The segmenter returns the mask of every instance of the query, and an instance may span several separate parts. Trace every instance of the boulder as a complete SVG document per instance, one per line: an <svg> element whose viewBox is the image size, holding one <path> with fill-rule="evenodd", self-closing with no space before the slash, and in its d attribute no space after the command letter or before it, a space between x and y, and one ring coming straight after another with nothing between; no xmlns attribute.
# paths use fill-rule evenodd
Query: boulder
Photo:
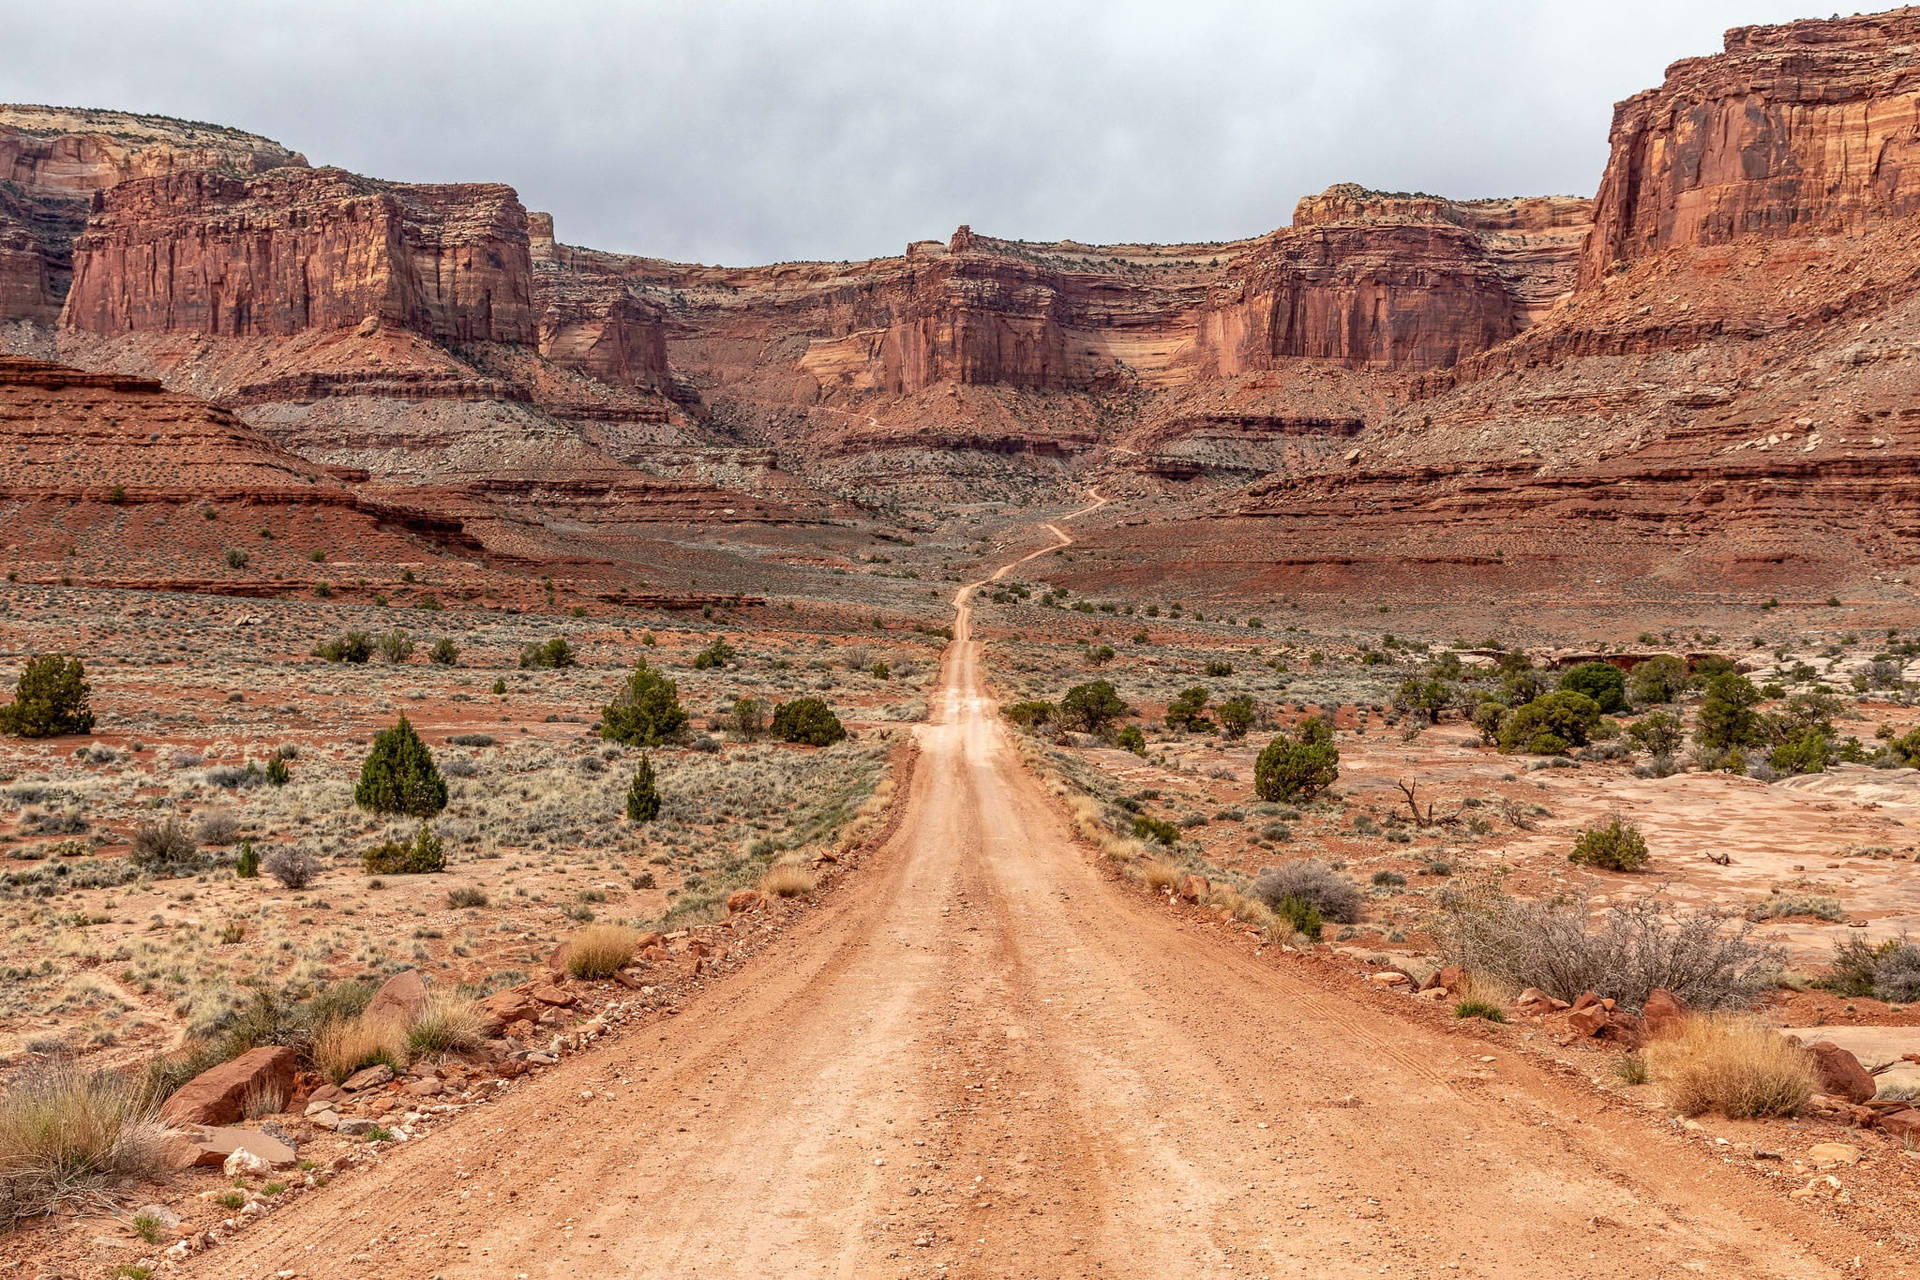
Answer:
<svg viewBox="0 0 1920 1280"><path fill-rule="evenodd" d="M574 995L550 984L535 984L529 993L534 1001L547 1006L566 1007L573 1005L576 999Z"/></svg>
<svg viewBox="0 0 1920 1280"><path fill-rule="evenodd" d="M250 1050L193 1078L167 1099L160 1109L160 1119L172 1125L228 1125L245 1118L250 1102L259 1105L271 1101L271 1110L278 1110L293 1093L296 1058L292 1049L281 1046L266 1046Z"/></svg>
<svg viewBox="0 0 1920 1280"><path fill-rule="evenodd" d="M1874 1097L1877 1090L1876 1082L1852 1053L1828 1041L1818 1041L1806 1047L1813 1056L1816 1087L1819 1092L1842 1098L1854 1104L1864 1103Z"/></svg>
<svg viewBox="0 0 1920 1280"><path fill-rule="evenodd" d="M1178 888L1179 897L1185 901L1196 904L1206 899L1210 889L1209 883L1204 877L1188 873L1181 878Z"/></svg>
<svg viewBox="0 0 1920 1280"><path fill-rule="evenodd" d="M1537 988L1530 988L1523 991L1515 1002L1518 1007L1530 1013L1542 1015L1567 1009L1567 1003L1549 995Z"/></svg>
<svg viewBox="0 0 1920 1280"><path fill-rule="evenodd" d="M395 1079L393 1069L385 1063L378 1063L355 1072L342 1083L343 1089L349 1093L357 1092L385 1085Z"/></svg>
<svg viewBox="0 0 1920 1280"><path fill-rule="evenodd" d="M1438 988L1442 988L1450 992L1459 990L1465 981L1464 971L1458 965L1446 965L1438 969L1421 984L1422 991Z"/></svg>
<svg viewBox="0 0 1920 1280"><path fill-rule="evenodd" d="M408 1027L426 1006L429 997L424 980L418 971L410 969L395 974L384 982L372 999L363 1015L367 1022L388 1021Z"/></svg>
<svg viewBox="0 0 1920 1280"><path fill-rule="evenodd" d="M759 891L752 889L742 889L736 891L729 896L726 903L727 912L731 915L754 911L763 905L764 897Z"/></svg>
<svg viewBox="0 0 1920 1280"><path fill-rule="evenodd" d="M571 948L571 942L562 942L555 947L546 960L546 969L557 978L567 974Z"/></svg>
<svg viewBox="0 0 1920 1280"><path fill-rule="evenodd" d="M1642 1017L1649 1037L1659 1037L1677 1028L1685 1019L1689 1012L1687 1004L1664 988L1656 988L1650 994L1643 1008Z"/></svg>
<svg viewBox="0 0 1920 1280"><path fill-rule="evenodd" d="M1602 1006L1603 1000L1596 994L1590 990L1584 992L1572 1002L1571 1008L1576 1011L1583 1011L1593 1007Z"/></svg>
<svg viewBox="0 0 1920 1280"><path fill-rule="evenodd" d="M1606 1013L1596 1005L1583 1008L1577 1008L1568 1013L1568 1026L1575 1034L1585 1037L1595 1037L1606 1024Z"/></svg>
<svg viewBox="0 0 1920 1280"><path fill-rule="evenodd" d="M1878 1126L1898 1141L1920 1143L1920 1110L1910 1108L1881 1115Z"/></svg>

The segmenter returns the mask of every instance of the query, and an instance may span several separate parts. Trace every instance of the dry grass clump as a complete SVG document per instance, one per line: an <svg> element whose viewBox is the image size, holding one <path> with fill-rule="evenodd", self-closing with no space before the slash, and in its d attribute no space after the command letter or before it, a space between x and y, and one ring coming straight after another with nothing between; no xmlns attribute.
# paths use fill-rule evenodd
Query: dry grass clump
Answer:
<svg viewBox="0 0 1920 1280"><path fill-rule="evenodd" d="M408 1049L415 1056L431 1053L462 1053L477 1050L485 1041L485 1017L477 1002L469 998L448 993L435 993L415 1019L407 1034Z"/></svg>
<svg viewBox="0 0 1920 1280"><path fill-rule="evenodd" d="M1661 1085L1669 1105L1678 1113L1691 1116L1715 1109L1730 1119L1795 1115L1809 1100L1814 1086L1811 1054L1750 1017L1733 1014L1709 1014L1689 1018L1677 1031L1651 1043L1644 1052L1651 1077Z"/></svg>
<svg viewBox="0 0 1920 1280"><path fill-rule="evenodd" d="M567 944L567 967L570 974L579 979L596 980L611 977L631 960L637 949L640 936L637 931L624 926L609 924L593 924L579 930L570 937Z"/></svg>
<svg viewBox="0 0 1920 1280"><path fill-rule="evenodd" d="M127 1179L158 1179L166 1170L162 1131L153 1121L138 1084L119 1075L89 1072L71 1063L57 1062L23 1073L0 1099L0 1228L9 1228L25 1217L46 1213L65 1205L104 1203L110 1186Z"/></svg>
<svg viewBox="0 0 1920 1280"><path fill-rule="evenodd" d="M1167 859L1161 858L1147 860L1139 867L1138 874L1141 882L1154 891L1162 891L1177 887L1184 873L1179 865Z"/></svg>
<svg viewBox="0 0 1920 1280"><path fill-rule="evenodd" d="M814 873L803 864L784 862L772 866L762 879L760 887L762 892L774 897L789 898L808 895L814 891L817 882Z"/></svg>
<svg viewBox="0 0 1920 1280"><path fill-rule="evenodd" d="M312 1050L315 1068L331 1082L338 1084L360 1069L383 1062L397 1071L404 1069L408 1062L409 1033L407 1028L390 1019L369 1019L363 1015L328 1022L315 1033Z"/></svg>

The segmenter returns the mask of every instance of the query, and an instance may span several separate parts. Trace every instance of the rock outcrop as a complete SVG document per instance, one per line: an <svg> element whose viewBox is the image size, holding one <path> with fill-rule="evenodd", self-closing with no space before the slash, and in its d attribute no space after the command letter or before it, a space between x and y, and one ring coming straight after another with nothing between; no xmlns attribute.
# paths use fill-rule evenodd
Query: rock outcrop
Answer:
<svg viewBox="0 0 1920 1280"><path fill-rule="evenodd" d="M1719 56L1685 59L1670 66L1664 84L1621 102L1614 111L1609 159L1596 202L1593 234L1582 257L1580 281L1590 286L1612 269L1670 248L1721 244L1742 236L1778 237L1847 230L1920 210L1920 7L1881 14L1732 29Z"/></svg>
<svg viewBox="0 0 1920 1280"><path fill-rule="evenodd" d="M90 333L184 332L233 337L287 337L304 331L387 322L447 343L533 343L537 340L525 211L510 188L496 184L417 186L376 182L334 169L288 169L250 179L201 170L124 182L96 196L96 209L74 246L74 276L62 324Z"/></svg>

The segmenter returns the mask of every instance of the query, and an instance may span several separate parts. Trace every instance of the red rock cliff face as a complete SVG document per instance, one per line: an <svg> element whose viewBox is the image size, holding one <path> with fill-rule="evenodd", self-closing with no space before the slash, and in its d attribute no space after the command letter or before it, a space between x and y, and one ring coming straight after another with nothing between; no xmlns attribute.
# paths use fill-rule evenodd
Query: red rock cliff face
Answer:
<svg viewBox="0 0 1920 1280"><path fill-rule="evenodd" d="M511 188L495 184L420 186L380 183L328 168L242 179L201 170L123 183L96 197L97 210L74 246L74 278L63 316L65 326L94 333L197 332L223 336L289 336L308 329L346 327L371 317L447 342L532 343L537 339L526 215Z"/></svg>
<svg viewBox="0 0 1920 1280"><path fill-rule="evenodd" d="M1345 183L1299 203L1292 226L1262 238L1230 265L1231 286L1203 319L1203 343L1212 349L1219 374L1231 375L1298 359L1330 360L1355 368L1408 371L1442 368L1512 337L1572 286L1577 250L1588 223L1589 201L1568 197L1458 203L1438 197L1385 195Z"/></svg>
<svg viewBox="0 0 1920 1280"><path fill-rule="evenodd" d="M539 353L556 363L617 387L663 389L669 385L664 311L661 307L635 292L619 272L617 258L556 243L550 214L528 214Z"/></svg>
<svg viewBox="0 0 1920 1280"><path fill-rule="evenodd" d="M0 104L0 322L22 320L51 327L58 319L72 274L72 241L84 224L88 203L94 193L128 180L199 169L251 174L285 166L305 166L304 158L264 138L230 129L114 112Z"/></svg>
<svg viewBox="0 0 1920 1280"><path fill-rule="evenodd" d="M1777 236L1856 228L1867 221L1920 211L1920 9L1908 8L1873 16L1733 29L1726 36L1724 54L1673 63L1662 86L1623 101L1615 108L1609 160L1597 198L1594 229L1582 257L1579 282L1588 287L1615 266L1673 247L1712 245L1750 234Z"/></svg>

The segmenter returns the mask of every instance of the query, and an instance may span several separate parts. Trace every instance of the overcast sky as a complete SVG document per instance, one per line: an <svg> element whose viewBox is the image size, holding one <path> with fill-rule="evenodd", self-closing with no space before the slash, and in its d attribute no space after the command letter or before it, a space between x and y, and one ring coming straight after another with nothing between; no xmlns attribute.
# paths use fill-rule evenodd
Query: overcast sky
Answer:
<svg viewBox="0 0 1920 1280"><path fill-rule="evenodd" d="M408 181L498 180L514 184L529 208L553 211L562 241L694 261L735 264L896 254L909 239L944 238L963 221L982 233L1035 240L1158 241L1238 238L1286 224L1296 199L1338 181L1464 197L1595 190L1613 102L1657 83L1669 61L1716 51L1726 26L1807 17L1807 5L1757 0L1270 0L1266 3L1004 0L803 3L523 0L411 3L406 0L18 0L0 42L0 98L154 112L239 126L273 137L320 163Z"/></svg>

